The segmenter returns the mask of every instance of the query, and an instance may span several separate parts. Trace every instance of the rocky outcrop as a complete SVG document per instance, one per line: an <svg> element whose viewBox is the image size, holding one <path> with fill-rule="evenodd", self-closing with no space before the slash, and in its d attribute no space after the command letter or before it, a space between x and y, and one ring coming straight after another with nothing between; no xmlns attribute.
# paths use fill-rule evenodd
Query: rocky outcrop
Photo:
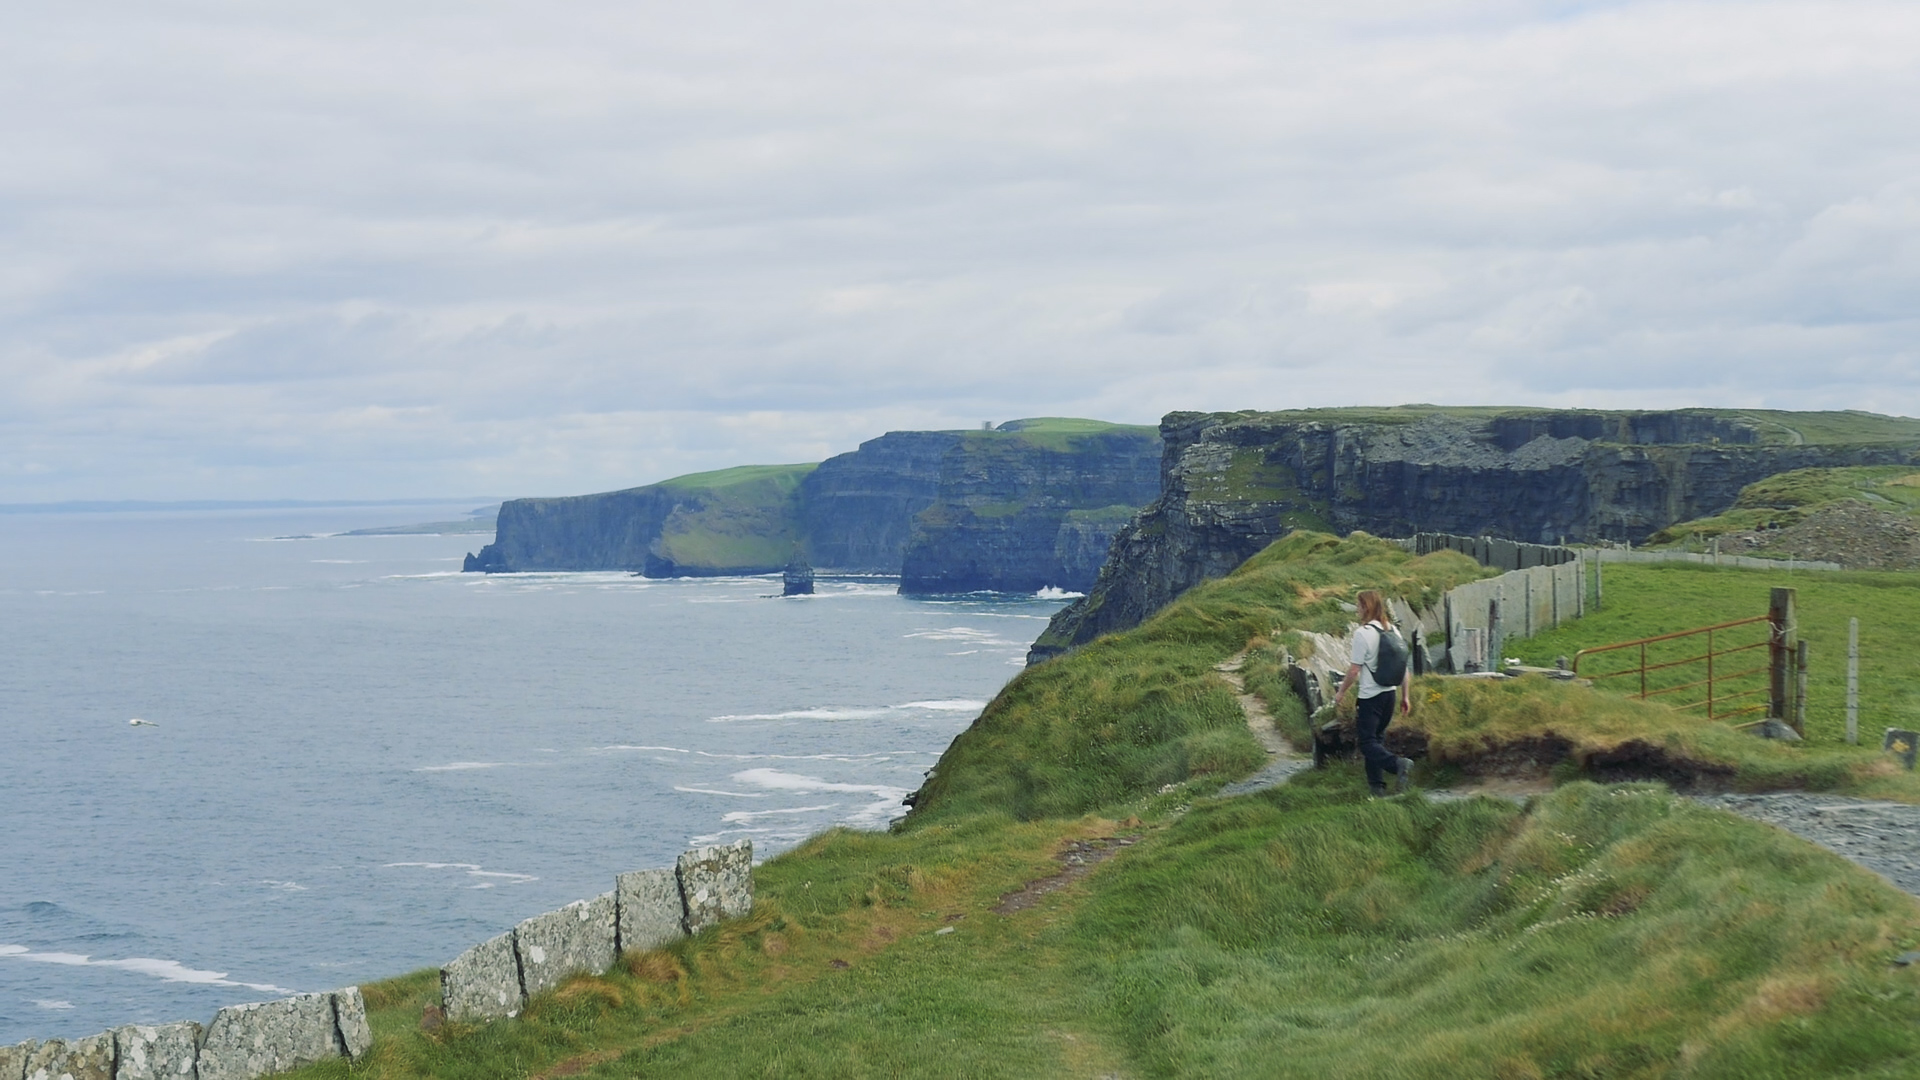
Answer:
<svg viewBox="0 0 1920 1080"><path fill-rule="evenodd" d="M783 597L811 595L815 592L815 577L813 568L801 554L796 553L789 561L783 572Z"/></svg>
<svg viewBox="0 0 1920 1080"><path fill-rule="evenodd" d="M1289 413L1173 413L1162 422L1161 496L1120 532L1089 595L1058 614L1029 654L1034 662L1140 621L1195 583L1224 574L1296 526L1402 537L1425 531L1504 537L1533 542L1619 540L1638 542L1663 526L1730 506L1744 485L1784 470L1822 466L1906 463L1920 450L1920 422L1857 414L1816 414L1837 436L1820 443L1801 434L1792 413L1551 411L1407 407L1398 409L1315 410ZM1874 441L1845 442L1849 420Z"/></svg>
<svg viewBox="0 0 1920 1080"><path fill-rule="evenodd" d="M816 466L745 467L599 495L507 501L499 511L496 541L466 559L465 570L491 573L536 570L630 570L654 577L780 572L796 548L810 565L840 571L899 574L906 592L1032 591L1049 585L1081 590L1091 585L1115 532L1159 492L1159 437L1154 429L1080 420L1044 419L1009 422L989 431L891 432Z"/></svg>

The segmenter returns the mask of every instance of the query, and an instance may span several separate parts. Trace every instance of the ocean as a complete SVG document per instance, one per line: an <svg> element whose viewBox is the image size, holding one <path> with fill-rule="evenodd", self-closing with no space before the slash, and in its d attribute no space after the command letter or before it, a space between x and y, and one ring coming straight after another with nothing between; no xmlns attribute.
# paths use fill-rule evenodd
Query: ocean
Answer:
<svg viewBox="0 0 1920 1080"><path fill-rule="evenodd" d="M777 577L651 581L616 572L482 576L457 570L486 535L338 536L344 529L454 518L445 506L240 511L0 514L0 1034L0 1042L86 1035L122 1024L208 1019L222 1005L356 984L439 964L524 918L609 889L617 871L669 864L687 846L750 837L763 858L830 826L884 828L952 739L1012 674L1062 597L974 596L933 600L900 597L887 579L821 578L814 598L780 599Z"/></svg>

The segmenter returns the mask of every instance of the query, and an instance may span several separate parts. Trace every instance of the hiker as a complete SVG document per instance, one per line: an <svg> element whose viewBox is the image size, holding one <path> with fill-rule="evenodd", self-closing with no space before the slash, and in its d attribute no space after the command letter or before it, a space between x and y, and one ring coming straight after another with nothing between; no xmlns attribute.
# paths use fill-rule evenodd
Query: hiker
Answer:
<svg viewBox="0 0 1920 1080"><path fill-rule="evenodd" d="M1389 773L1395 777L1397 791L1405 792L1411 781L1412 760L1394 755L1384 745L1381 738L1392 718L1396 696L1404 714L1410 714L1411 706L1408 650L1391 621L1380 592L1366 589L1356 596L1361 624L1352 637L1351 663L1335 694L1335 704L1343 699L1349 688L1357 684L1356 730L1370 791L1376 798L1387 795L1385 779Z"/></svg>

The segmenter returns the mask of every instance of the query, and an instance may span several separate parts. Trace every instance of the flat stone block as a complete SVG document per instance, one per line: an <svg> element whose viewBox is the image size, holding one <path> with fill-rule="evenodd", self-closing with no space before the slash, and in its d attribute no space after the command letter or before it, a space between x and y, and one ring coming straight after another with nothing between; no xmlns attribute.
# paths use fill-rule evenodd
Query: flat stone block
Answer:
<svg viewBox="0 0 1920 1080"><path fill-rule="evenodd" d="M335 991L332 994L337 1031L343 1052L350 1060L359 1061L371 1047L373 1039L363 996L357 986Z"/></svg>
<svg viewBox="0 0 1920 1080"><path fill-rule="evenodd" d="M498 936L468 950L442 968L441 976L443 1007L447 1020L461 1020L517 1016L525 1003L512 932Z"/></svg>
<svg viewBox="0 0 1920 1080"><path fill-rule="evenodd" d="M247 1080L342 1056L331 993L312 993L274 1001L233 1006L219 1010L207 1028L197 1062L199 1080Z"/></svg>
<svg viewBox="0 0 1920 1080"><path fill-rule="evenodd" d="M114 1039L110 1032L72 1041L50 1040L42 1043L28 1056L25 1066L25 1080L114 1080Z"/></svg>
<svg viewBox="0 0 1920 1080"><path fill-rule="evenodd" d="M0 1047L0 1080L23 1080L27 1062L38 1048L39 1043L33 1039L10 1046Z"/></svg>
<svg viewBox="0 0 1920 1080"><path fill-rule="evenodd" d="M567 975L583 972L599 974L611 967L615 957L615 893L609 892L521 922L514 931L523 986L529 997L557 986Z"/></svg>
<svg viewBox="0 0 1920 1080"><path fill-rule="evenodd" d="M750 913L752 905L752 842L744 839L728 845L695 849L682 853L677 860L676 871L686 912L684 925L688 934L695 934L725 919L740 917Z"/></svg>
<svg viewBox="0 0 1920 1080"><path fill-rule="evenodd" d="M161 1026L128 1025L113 1032L118 1060L115 1080L195 1080L197 1049L203 1030L197 1022L180 1022Z"/></svg>
<svg viewBox="0 0 1920 1080"><path fill-rule="evenodd" d="M675 869L666 867L619 874L616 880L617 944L620 951L643 951L659 948L685 936L685 912Z"/></svg>

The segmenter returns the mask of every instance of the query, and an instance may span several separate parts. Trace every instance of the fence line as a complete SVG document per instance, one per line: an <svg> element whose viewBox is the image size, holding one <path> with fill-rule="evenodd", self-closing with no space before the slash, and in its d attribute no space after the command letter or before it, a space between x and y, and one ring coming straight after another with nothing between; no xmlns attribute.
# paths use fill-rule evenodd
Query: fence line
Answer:
<svg viewBox="0 0 1920 1080"><path fill-rule="evenodd" d="M1600 562L1652 563L1657 562L1683 562L1754 569L1809 570L1843 570L1840 564L1827 561L1788 559L1771 559L1746 556L1676 551L1649 551L1602 547L1585 549L1589 557L1597 557Z"/></svg>

